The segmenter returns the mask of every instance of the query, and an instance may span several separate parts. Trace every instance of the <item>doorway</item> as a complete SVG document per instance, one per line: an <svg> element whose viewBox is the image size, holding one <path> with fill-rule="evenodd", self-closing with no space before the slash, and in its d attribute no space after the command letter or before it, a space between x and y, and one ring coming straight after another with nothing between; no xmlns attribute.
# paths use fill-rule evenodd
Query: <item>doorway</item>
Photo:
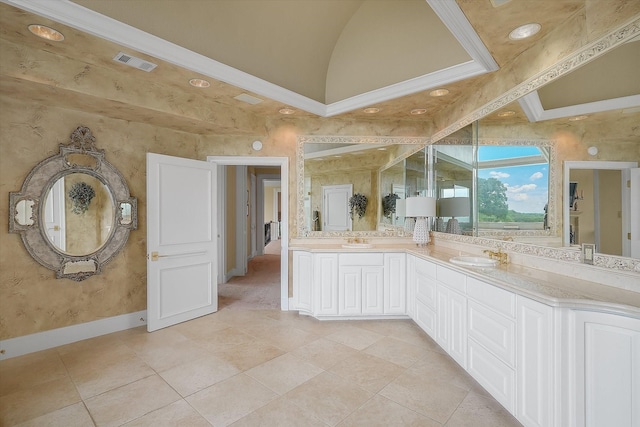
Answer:
<svg viewBox="0 0 640 427"><path fill-rule="evenodd" d="M563 238L566 247L572 244L595 243L597 252L621 256L638 256L635 249L637 236L632 233L633 226L640 221L637 217L638 213L638 201L631 191L632 175L637 177L637 172L633 172L637 166L637 162L583 161L567 161L564 163Z"/></svg>
<svg viewBox="0 0 640 427"><path fill-rule="evenodd" d="M288 274L288 229L289 207L287 202L289 198L289 159L285 157L221 156L208 156L207 161L223 166L280 167L280 191L282 203L281 207L280 238L280 246L278 250L280 254L280 310L288 310L289 305L288 286L289 279ZM225 230L224 226L227 215L223 208L223 203L218 203L218 217L219 225L218 229L219 265L225 265L224 254ZM264 248L264 236L260 235L260 221L262 209L257 209L258 226L255 227L258 234L256 239L257 251ZM247 209L247 202L251 194L244 191L242 195L247 194L247 200L241 199L236 199L236 213L243 212ZM246 247L252 240L248 237L237 242L245 250L238 250L238 253L247 254ZM219 168L218 186L223 186L225 182L224 168ZM223 273L218 273L218 283L224 283ZM262 206L260 194L264 192L258 192L257 203L258 207ZM261 186L261 178L258 174L257 189Z"/></svg>

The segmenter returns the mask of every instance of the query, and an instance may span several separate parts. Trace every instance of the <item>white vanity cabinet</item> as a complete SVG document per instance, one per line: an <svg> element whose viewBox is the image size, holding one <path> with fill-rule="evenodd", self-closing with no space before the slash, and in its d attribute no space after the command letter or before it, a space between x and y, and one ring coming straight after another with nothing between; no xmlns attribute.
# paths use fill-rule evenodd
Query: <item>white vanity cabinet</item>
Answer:
<svg viewBox="0 0 640 427"><path fill-rule="evenodd" d="M406 254L402 252L336 252L293 250L293 289L292 308L320 318L378 317L384 316L406 317Z"/></svg>
<svg viewBox="0 0 640 427"><path fill-rule="evenodd" d="M576 401L575 426L601 426L640 427L640 320L613 314L583 311L575 311L575 393Z"/></svg>

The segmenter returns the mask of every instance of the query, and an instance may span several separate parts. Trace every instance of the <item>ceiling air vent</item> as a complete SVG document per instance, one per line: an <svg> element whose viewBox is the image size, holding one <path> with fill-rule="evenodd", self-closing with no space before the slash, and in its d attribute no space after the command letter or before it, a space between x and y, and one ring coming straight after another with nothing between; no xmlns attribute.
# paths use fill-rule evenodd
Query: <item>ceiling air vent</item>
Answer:
<svg viewBox="0 0 640 427"><path fill-rule="evenodd" d="M122 63L136 68L144 71L149 72L156 68L157 64L152 63L130 55L128 55L120 51L113 59L114 61Z"/></svg>

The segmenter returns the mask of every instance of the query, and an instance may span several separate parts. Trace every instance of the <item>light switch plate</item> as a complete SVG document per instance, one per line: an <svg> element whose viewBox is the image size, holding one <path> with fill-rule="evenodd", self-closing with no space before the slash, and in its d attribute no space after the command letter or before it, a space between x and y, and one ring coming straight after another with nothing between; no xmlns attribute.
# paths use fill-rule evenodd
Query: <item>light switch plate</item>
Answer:
<svg viewBox="0 0 640 427"><path fill-rule="evenodd" d="M594 262L595 244L589 243L583 243L582 246L582 255L583 263L588 264L593 264Z"/></svg>

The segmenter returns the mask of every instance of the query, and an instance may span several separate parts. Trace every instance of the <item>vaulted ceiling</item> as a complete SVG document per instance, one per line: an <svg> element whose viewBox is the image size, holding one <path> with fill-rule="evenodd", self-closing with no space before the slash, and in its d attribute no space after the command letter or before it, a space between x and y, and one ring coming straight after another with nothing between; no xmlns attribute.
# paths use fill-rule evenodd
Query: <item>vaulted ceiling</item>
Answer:
<svg viewBox="0 0 640 427"><path fill-rule="evenodd" d="M513 60L571 18L588 12L590 0L210 0L129 0L125 1L79 0L68 1L0 0L16 7L0 5L3 38L12 44L29 46L63 58L97 65L104 69L179 91L189 92L188 79L196 77L208 80L213 84L200 93L214 101L258 115L275 115L284 107L292 108L299 115L319 116L372 117L362 111L368 106L381 110L375 117L420 121L423 117L411 114L411 110L424 109L427 114L470 93L481 84L483 78ZM640 106L640 81L633 74L640 66L640 42L636 42L624 53L619 53L614 66L610 60L576 77L582 80L569 84L557 82L554 88L534 94L524 105L530 120L543 120L545 111L612 98L629 98L622 107ZM65 42L44 42L25 31L30 23L42 23L54 26L65 34ZM150 72L132 69L113 60L118 52L160 65ZM509 40L509 32L516 27L531 22L541 23L542 30L528 40ZM78 74L58 72L54 86L59 89L77 86ZM639 1L614 0L618 6L628 11L630 17L640 13ZM624 70L623 78L612 79L605 85L603 75L607 70ZM430 97L429 92L445 87L450 93L443 97ZM20 74L3 65L5 78L18 79ZM601 90L590 98L586 91L595 88ZM41 80L34 83L48 85L43 70Z"/></svg>

